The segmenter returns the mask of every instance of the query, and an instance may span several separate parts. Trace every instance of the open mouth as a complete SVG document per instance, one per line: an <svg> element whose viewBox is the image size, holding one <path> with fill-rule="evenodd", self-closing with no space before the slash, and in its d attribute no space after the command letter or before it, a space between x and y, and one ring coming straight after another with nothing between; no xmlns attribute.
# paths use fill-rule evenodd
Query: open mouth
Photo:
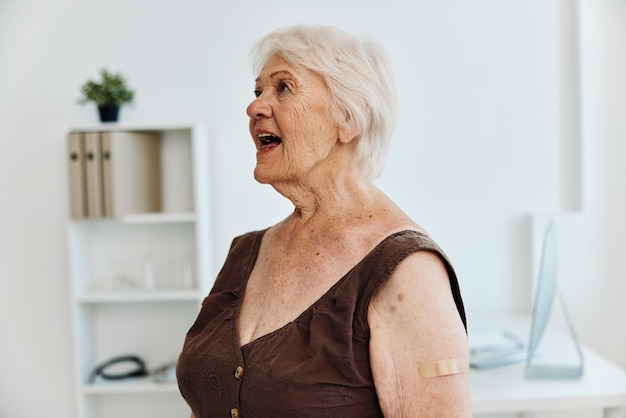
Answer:
<svg viewBox="0 0 626 418"><path fill-rule="evenodd" d="M268 150L282 143L282 139L270 133L262 133L257 136L261 143L259 150L262 151Z"/></svg>

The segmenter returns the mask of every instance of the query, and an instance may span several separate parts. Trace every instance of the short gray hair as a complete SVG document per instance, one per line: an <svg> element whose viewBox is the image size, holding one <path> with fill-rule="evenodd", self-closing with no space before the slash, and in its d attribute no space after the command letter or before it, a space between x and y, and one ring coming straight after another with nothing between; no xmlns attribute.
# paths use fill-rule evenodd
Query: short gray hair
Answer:
<svg viewBox="0 0 626 418"><path fill-rule="evenodd" d="M356 134L358 138L357 149L359 163L365 175L372 179L380 176L397 117L397 98L392 68L387 54L379 44L371 40L361 39L333 27L296 25L273 31L260 40L251 51L254 71L259 74L265 64L272 56L277 54L293 65L306 68L320 75L328 87L331 98L331 111L340 126Z"/></svg>

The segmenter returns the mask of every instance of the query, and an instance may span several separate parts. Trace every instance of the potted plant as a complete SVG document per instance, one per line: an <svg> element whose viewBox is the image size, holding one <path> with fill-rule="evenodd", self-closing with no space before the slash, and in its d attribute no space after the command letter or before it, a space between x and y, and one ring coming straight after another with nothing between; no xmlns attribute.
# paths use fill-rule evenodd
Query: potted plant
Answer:
<svg viewBox="0 0 626 418"><path fill-rule="evenodd" d="M95 103L98 107L101 122L114 122L118 120L119 109L122 105L132 103L134 95L134 91L127 86L125 78L120 74L111 73L105 68L100 71L101 78L100 82L89 80L82 85L80 90L83 96L80 100L81 104L91 101Z"/></svg>

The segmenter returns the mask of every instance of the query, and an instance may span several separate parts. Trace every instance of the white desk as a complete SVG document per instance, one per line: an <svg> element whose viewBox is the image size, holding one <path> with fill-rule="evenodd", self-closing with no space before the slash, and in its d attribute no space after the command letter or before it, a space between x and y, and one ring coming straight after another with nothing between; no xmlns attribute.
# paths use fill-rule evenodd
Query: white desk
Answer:
<svg viewBox="0 0 626 418"><path fill-rule="evenodd" d="M596 408L604 410L604 418L626 417L626 372L603 358L591 350L584 348L585 370L582 378L578 380L528 380L524 378L524 362L486 370L470 369L470 382L473 410L474 414L489 413L514 413L557 410L573 410L585 408ZM523 319L509 320L506 329L513 330L519 335L526 337L529 321ZM550 329L545 334L546 343L554 340L554 330ZM563 334L558 334L560 342L566 341Z"/></svg>

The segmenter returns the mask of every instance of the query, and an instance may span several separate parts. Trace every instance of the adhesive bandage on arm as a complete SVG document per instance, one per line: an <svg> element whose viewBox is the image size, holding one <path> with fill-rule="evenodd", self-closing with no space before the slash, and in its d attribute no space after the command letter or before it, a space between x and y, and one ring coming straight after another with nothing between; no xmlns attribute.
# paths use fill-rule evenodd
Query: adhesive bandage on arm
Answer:
<svg viewBox="0 0 626 418"><path fill-rule="evenodd" d="M419 366L420 375L424 378L436 377L457 374L466 372L470 366L467 358L457 358L455 359L451 359L434 361L421 363Z"/></svg>

